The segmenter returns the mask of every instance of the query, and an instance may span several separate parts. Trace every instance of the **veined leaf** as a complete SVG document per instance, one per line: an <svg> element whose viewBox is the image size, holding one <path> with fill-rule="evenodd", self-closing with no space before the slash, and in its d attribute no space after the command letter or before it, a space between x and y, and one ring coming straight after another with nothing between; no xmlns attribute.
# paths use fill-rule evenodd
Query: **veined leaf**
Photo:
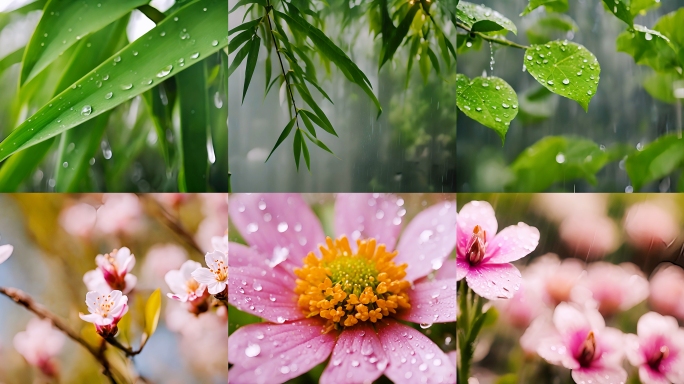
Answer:
<svg viewBox="0 0 684 384"><path fill-rule="evenodd" d="M238 68L242 61L246 58L249 53L251 49L251 44L245 44L237 53L234 58L228 70L228 72L227 76L230 77L233 72ZM230 48L229 51L230 53Z"/></svg>
<svg viewBox="0 0 684 384"><path fill-rule="evenodd" d="M665 71L674 69L681 66L674 46L666 36L655 30L651 30L635 23L633 31L626 31L619 35L616 41L617 51L626 53L632 56L635 62L642 65L647 65L658 71Z"/></svg>
<svg viewBox="0 0 684 384"><path fill-rule="evenodd" d="M581 45L566 41L556 40L543 45L534 45L525 51L524 63L529 73L543 86L555 93L578 102L586 112L590 101L596 92L599 80L600 66L595 56Z"/></svg>
<svg viewBox="0 0 684 384"><path fill-rule="evenodd" d="M243 92L242 101L244 104L244 99L246 95L251 79L255 69L258 58L261 43L261 39L259 36L255 36L251 43L250 50L247 59L245 76Z"/></svg>
<svg viewBox="0 0 684 384"><path fill-rule="evenodd" d="M677 134L671 134L659 138L655 141L645 146L643 150L637 151L628 156L625 163L625 167L635 191L639 190L647 183L666 176L681 166L684 161L684 139L680 138Z"/></svg>
<svg viewBox="0 0 684 384"><path fill-rule="evenodd" d="M603 0L605 7L619 19L631 26L633 25L633 21L634 15L630 12L630 8L629 4L630 0Z"/></svg>
<svg viewBox="0 0 684 384"><path fill-rule="evenodd" d="M42 16L27 46L23 61L20 77L20 85L34 77L63 52L85 36L100 29L118 19L137 7L146 4L149 0L84 0L80 1L60 0L52 0L47 3Z"/></svg>
<svg viewBox="0 0 684 384"><path fill-rule="evenodd" d="M11 133L0 145L0 161L19 150L46 140L97 116L133 97L149 89L170 75L178 73L199 62L199 58L212 54L228 44L227 31L227 2L220 0L197 0L180 9L142 37L127 46L53 99L50 104L45 106ZM194 39L181 39L181 33L190 35Z"/></svg>
<svg viewBox="0 0 684 384"><path fill-rule="evenodd" d="M482 5L461 1L456 8L456 15L471 31L488 32L494 31L507 30L517 34L517 28L513 22L498 12Z"/></svg>
<svg viewBox="0 0 684 384"><path fill-rule="evenodd" d="M470 81L464 74L457 74L456 99L458 108L469 117L490 128L494 129L504 142L506 133L509 127L510 123L515 117L517 113L518 103L517 95L510 85L500 78L496 77L479 77L475 78Z"/></svg>
<svg viewBox="0 0 684 384"><path fill-rule="evenodd" d="M543 5L548 11L559 12L566 12L569 6L567 0L530 0L529 4L525 9L519 16L523 16L529 13L533 10Z"/></svg>

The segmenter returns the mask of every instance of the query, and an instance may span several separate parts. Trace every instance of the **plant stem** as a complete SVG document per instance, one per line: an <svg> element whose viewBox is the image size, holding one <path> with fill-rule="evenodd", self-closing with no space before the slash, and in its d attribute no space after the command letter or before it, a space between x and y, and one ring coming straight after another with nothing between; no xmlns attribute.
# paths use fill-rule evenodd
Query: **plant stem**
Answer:
<svg viewBox="0 0 684 384"><path fill-rule="evenodd" d="M457 21L457 26L471 34L474 34L487 41L493 42L502 45L522 49L529 49L529 46L519 44L506 39L499 38L491 36L478 32L474 32L468 27L462 23Z"/></svg>
<svg viewBox="0 0 684 384"><path fill-rule="evenodd" d="M283 77L284 77L286 84L295 113L294 117L296 120L297 129L299 129L298 116L298 111L295 100L291 85L285 70L279 47L278 48L277 40L273 32L273 28L271 23L270 14L269 16L270 11L273 7L271 4L270 0L267 0L266 13L266 17L268 21L269 30L276 52L280 65Z"/></svg>
<svg viewBox="0 0 684 384"><path fill-rule="evenodd" d="M97 349L89 344L77 333L70 328L56 315L40 304L36 303L30 295L18 289L9 287L0 287L0 293L6 296L18 304L23 306L28 310L37 316L42 319L49 319L57 329L61 331L67 336L85 348L100 364L103 368L103 374L108 377L111 383L116 384L109 362L104 355L105 347Z"/></svg>
<svg viewBox="0 0 684 384"><path fill-rule="evenodd" d="M124 345L120 343L114 337L110 337L105 339L106 342L113 346L122 351L127 355L125 356L133 356L137 355L142 352L145 342L143 342L138 350L133 350L132 348L124 346ZM145 341L147 340L146 338Z"/></svg>
<svg viewBox="0 0 684 384"><path fill-rule="evenodd" d="M467 383L470 376L470 370L475 347L475 342L484 320L482 311L485 300L473 292L467 285L466 280L460 281L458 300L460 312L457 321L457 337L461 339L458 342L460 350L460 361L457 368L458 382Z"/></svg>
<svg viewBox="0 0 684 384"><path fill-rule="evenodd" d="M158 218L159 220L180 237L191 247L201 254L205 253L195 240L191 233L186 230L176 217L171 214L165 209L153 198L143 194L139 197L149 203L147 204L153 208L151 214Z"/></svg>

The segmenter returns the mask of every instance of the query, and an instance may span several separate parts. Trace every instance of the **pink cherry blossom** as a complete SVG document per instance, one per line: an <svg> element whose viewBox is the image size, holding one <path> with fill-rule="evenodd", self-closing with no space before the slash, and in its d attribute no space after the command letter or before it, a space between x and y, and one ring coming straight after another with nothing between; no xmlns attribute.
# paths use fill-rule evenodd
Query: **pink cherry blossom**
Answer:
<svg viewBox="0 0 684 384"><path fill-rule="evenodd" d="M535 259L524 271L525 281L537 289L541 291L543 301L550 307L554 308L558 303L563 302L573 301L573 291L585 273L585 265L582 261L572 258L565 259L561 261L556 254L549 253Z"/></svg>
<svg viewBox="0 0 684 384"><path fill-rule="evenodd" d="M92 205L85 203L77 203L62 210L59 217L59 223L68 233L74 236L85 238L89 237L92 233L95 226L97 215L97 211Z"/></svg>
<svg viewBox="0 0 684 384"><path fill-rule="evenodd" d="M579 282L580 286L587 288L593 298L598 304L598 309L605 316L609 316L618 312L627 310L646 299L649 293L649 284L644 275L634 264L628 263L624 263L619 265L603 262L595 262L589 264L587 268L587 273L583 275Z"/></svg>
<svg viewBox="0 0 684 384"><path fill-rule="evenodd" d="M457 249L457 281L465 278L470 288L479 295L490 300L511 298L519 288L521 280L521 275L518 269L509 263L525 256L534 250L538 244L540 235L538 230L523 223L505 228L497 235L498 224L493 209L488 202L472 201L463 207L457 217L458 244Z"/></svg>
<svg viewBox="0 0 684 384"><path fill-rule="evenodd" d="M301 196L293 194L233 194L229 206L231 220L250 247L230 242L229 302L240 310L259 316L269 322L243 326L231 335L229 341L229 362L234 364L230 372L230 383L281 383L300 375L330 358L319 382L324 383L371 382L383 375L398 383L456 383L455 370L447 354L422 333L397 321L391 317L416 323L456 322L456 278L438 273L456 247L456 205L453 201L436 204L417 214L402 231L406 211L400 198L375 194L337 194L334 210L334 223L337 242L325 237L321 223ZM294 291L304 281L295 277L336 245L344 247L346 254L379 249L396 254L392 262L405 268L404 281L413 282L413 287L406 287L411 308L400 308L393 313L343 326L341 316L337 326L330 325L334 321L315 314L309 317L298 303L301 296ZM438 280L426 279L435 269ZM357 313L356 319L363 319L362 313Z"/></svg>
<svg viewBox="0 0 684 384"><path fill-rule="evenodd" d="M153 289L164 284L165 275L170 271L179 269L184 262L188 260L188 253L184 248L178 245L169 243L170 244L157 244L151 247L147 252L143 260L139 282L145 288L149 288Z"/></svg>
<svg viewBox="0 0 684 384"><path fill-rule="evenodd" d="M181 266L180 270L170 270L165 276L165 280L173 294L169 293L167 297L183 302L194 301L202 297L206 289L206 285L198 283L192 276L192 273L196 270L202 268L201 264L194 261L188 260Z"/></svg>
<svg viewBox="0 0 684 384"><path fill-rule="evenodd" d="M142 212L142 206L137 196L133 194L106 194L103 198L103 205L97 209L96 229L105 234L118 234L123 233L130 234L134 233L139 229Z"/></svg>
<svg viewBox="0 0 684 384"><path fill-rule="evenodd" d="M651 279L650 284L650 293L649 302L652 308L662 314L673 316L684 321L684 271L681 267L674 265L667 265L656 272Z"/></svg>
<svg viewBox="0 0 684 384"><path fill-rule="evenodd" d="M561 238L566 244L570 250L570 254L576 257L586 259L598 259L614 251L618 246L618 232L617 227L611 219L604 215L594 213L590 215L572 215L563 220L559 228L559 233Z"/></svg>
<svg viewBox="0 0 684 384"><path fill-rule="evenodd" d="M83 280L89 290L103 293L107 293L112 290L119 290L126 294L130 292L135 286L137 282L137 277L129 273L133 268L135 264L135 257L126 246L120 249L114 249L111 253L96 256L97 269L86 272L84 276Z"/></svg>
<svg viewBox="0 0 684 384"><path fill-rule="evenodd" d="M124 295L118 290L114 290L109 293L105 294L94 291L88 292L86 296L86 303L90 314L79 313L79 317L83 320L94 324L98 333L105 338L115 336L118 331L117 324L122 317L128 312L128 297Z"/></svg>
<svg viewBox="0 0 684 384"><path fill-rule="evenodd" d="M631 334L626 334L626 354L631 364L639 368L639 378L643 384L655 384L684 383L684 330L680 328L677 322L673 317L660 315L654 312L648 312L639 319L637 326L637 335Z"/></svg>
<svg viewBox="0 0 684 384"><path fill-rule="evenodd" d="M32 318L27 325L26 331L20 332L16 334L13 341L15 349L21 354L28 363L40 369L48 377L57 377L57 366L53 358L59 354L65 342L65 335L54 328L51 321L47 319L42 320L37 318Z"/></svg>
<svg viewBox="0 0 684 384"><path fill-rule="evenodd" d="M205 259L206 265L210 268L198 268L191 273L192 277L199 283L206 286L210 294L219 294L226 290L228 282L228 261L227 254L219 251L214 251L205 255Z"/></svg>
<svg viewBox="0 0 684 384"><path fill-rule="evenodd" d="M0 246L0 264L6 261L12 254L14 249L12 245L7 244L5 245Z"/></svg>
<svg viewBox="0 0 684 384"><path fill-rule="evenodd" d="M221 237L217 236L212 237L211 239L212 245L214 250L217 251L227 254L228 254L229 243L228 239L228 235L227 234Z"/></svg>
<svg viewBox="0 0 684 384"><path fill-rule="evenodd" d="M628 236L628 241L639 249L646 251L661 250L671 243L675 239L679 233L679 226L671 212L663 207L652 202L645 202L632 205L626 212L624 220L624 228Z"/></svg>
<svg viewBox="0 0 684 384"><path fill-rule="evenodd" d="M572 378L577 383L616 384L623 384L627 378L627 372L622 368L621 363L623 356L623 334L617 329L606 327L604 319L596 309L588 307L581 308L567 303L561 303L556 308L553 315L553 331L538 342L537 353L549 363L567 368L572 370Z"/></svg>

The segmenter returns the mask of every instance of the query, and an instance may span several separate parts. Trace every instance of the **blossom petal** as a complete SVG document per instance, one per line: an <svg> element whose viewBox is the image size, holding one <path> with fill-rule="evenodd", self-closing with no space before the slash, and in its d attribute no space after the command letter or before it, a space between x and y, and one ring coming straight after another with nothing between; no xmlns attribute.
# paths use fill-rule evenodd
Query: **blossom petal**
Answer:
<svg viewBox="0 0 684 384"><path fill-rule="evenodd" d="M198 283L202 284L206 284L208 285L213 283L216 281L216 277L212 271L207 268L200 268L191 273L193 277Z"/></svg>
<svg viewBox="0 0 684 384"><path fill-rule="evenodd" d="M13 251L13 246L8 244L0 246L0 264L7 260L11 255Z"/></svg>
<svg viewBox="0 0 684 384"><path fill-rule="evenodd" d="M439 280L450 279L456 278L457 274L456 259L451 259L445 261L442 267L439 269L435 275L435 278Z"/></svg>
<svg viewBox="0 0 684 384"><path fill-rule="evenodd" d="M273 322L281 323L285 321L297 320L306 317L296 302L298 297L294 292L295 283L293 277L278 266L269 271L255 267L247 267L229 268L229 302L238 309L258 316Z"/></svg>
<svg viewBox="0 0 684 384"><path fill-rule="evenodd" d="M639 318L637 325L637 333L639 337L647 339L652 337L663 336L673 335L679 328L677 320L671 316L664 316L655 312L648 312Z"/></svg>
<svg viewBox="0 0 684 384"><path fill-rule="evenodd" d="M324 232L318 219L302 197L296 194L233 194L229 208L230 216L237 229L248 244L255 247L260 253L269 256L283 249L287 249L289 257L283 263L291 267L301 266L303 258L311 251L317 251L317 245L325 243Z"/></svg>
<svg viewBox="0 0 684 384"><path fill-rule="evenodd" d="M398 254L394 260L396 264L408 263L405 280L413 281L428 274L433 270L438 270L453 251L456 245L456 234L454 230L456 223L456 204L452 201L434 205L420 212L408 225L402 234L397 248Z"/></svg>
<svg viewBox="0 0 684 384"><path fill-rule="evenodd" d="M400 214L401 206L397 205L396 197L373 194L359 194L349 193L337 195L335 206L335 229L337 237L345 235L350 239L350 244L355 248L357 239L375 238L378 244L385 244L387 250L392 251L394 248L401 229L402 220Z"/></svg>
<svg viewBox="0 0 684 384"><path fill-rule="evenodd" d="M454 279L425 282L416 284L413 289L408 290L408 294L410 299L411 308L401 313L399 318L416 323L422 323L426 324L450 322L456 321L456 280Z"/></svg>
<svg viewBox="0 0 684 384"><path fill-rule="evenodd" d="M621 366L608 366L604 367L598 367L574 369L572 372L572 378L577 383L613 384L620 383L625 383L627 379L627 373Z"/></svg>
<svg viewBox="0 0 684 384"><path fill-rule="evenodd" d="M547 336L539 342L536 350L540 357L548 361L550 364L561 365L569 369L576 369L580 367L580 365L573 356L571 351L567 348L563 339L559 334L554 334L556 335Z"/></svg>
<svg viewBox="0 0 684 384"><path fill-rule="evenodd" d="M484 262L491 263L503 263L515 261L529 254L537 247L540 238L540 234L537 228L529 226L524 223L518 223L518 225L506 227L490 241L488 241L486 251L487 255Z"/></svg>
<svg viewBox="0 0 684 384"><path fill-rule="evenodd" d="M254 249L244 245L231 242L230 245L230 254L228 261L230 267L250 266L255 267L266 267L269 262L268 258Z"/></svg>
<svg viewBox="0 0 684 384"><path fill-rule="evenodd" d="M468 242L473 232L474 226L479 225L485 231L487 240L492 239L497 233L498 225L493 208L488 202L482 201L471 201L462 207L457 219L458 256L463 257L462 252L464 252Z"/></svg>
<svg viewBox="0 0 684 384"><path fill-rule="evenodd" d="M103 320L102 316L95 314L82 314L83 313L79 314L79 316L84 321L92 323L97 324Z"/></svg>
<svg viewBox="0 0 684 384"><path fill-rule="evenodd" d="M639 376L641 383L648 384L671 384L671 380L661 373L652 369L648 365L644 365L639 367Z"/></svg>
<svg viewBox="0 0 684 384"><path fill-rule="evenodd" d="M507 263L503 264L481 264L476 267L472 267L466 276L466 280L470 288L479 295L490 300L503 299L512 298L515 293L519 288L522 280L519 270L511 264Z"/></svg>
<svg viewBox="0 0 684 384"><path fill-rule="evenodd" d="M384 372L386 376L396 383L401 383L452 384L456 383L456 372L450 362L451 360L435 343L417 330L392 320L382 320L377 324L378 335L389 359L389 364Z"/></svg>
<svg viewBox="0 0 684 384"><path fill-rule="evenodd" d="M605 322L597 310L586 310L583 312L575 306L567 303L561 303L554 309L553 321L556 328L561 334L566 334L576 332L581 330L584 331L589 332L590 330L599 331L605 328Z"/></svg>
<svg viewBox="0 0 684 384"><path fill-rule="evenodd" d="M364 322L344 331L339 336L332 353L331 359L320 379L320 384L356 383L367 382L372 382L382 375L388 364L388 360L376 332L373 327Z"/></svg>
<svg viewBox="0 0 684 384"><path fill-rule="evenodd" d="M470 270L470 264L464 260L456 258L456 277L457 281L459 281L465 277L467 277L466 276Z"/></svg>
<svg viewBox="0 0 684 384"><path fill-rule="evenodd" d="M229 337L229 362L235 364L230 371L229 379L232 384L261 384L282 383L290 379L305 373L328 358L335 345L335 333L322 334L323 323L316 319L308 319L290 323L280 324L254 324L241 327Z"/></svg>

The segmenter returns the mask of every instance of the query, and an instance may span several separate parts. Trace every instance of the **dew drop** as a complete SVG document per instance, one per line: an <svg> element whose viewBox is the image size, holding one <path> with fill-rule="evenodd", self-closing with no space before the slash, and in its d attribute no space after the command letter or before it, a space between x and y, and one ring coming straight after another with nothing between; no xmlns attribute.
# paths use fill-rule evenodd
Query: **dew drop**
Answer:
<svg viewBox="0 0 684 384"><path fill-rule="evenodd" d="M564 85L568 85L570 83L569 78L568 80L567 78L562 81L562 82Z"/></svg>
<svg viewBox="0 0 684 384"><path fill-rule="evenodd" d="M113 93L111 92L107 92L109 93L105 94L105 99L107 99L107 100L112 98L113 97Z"/></svg>
<svg viewBox="0 0 684 384"><path fill-rule="evenodd" d="M92 107L89 105L85 105L81 110L81 115L86 116L90 115L92 112Z"/></svg>
<svg viewBox="0 0 684 384"><path fill-rule="evenodd" d="M172 71L173 67L173 65L169 65L165 67L158 73L157 72L157 77L162 78L168 75Z"/></svg>
<svg viewBox="0 0 684 384"><path fill-rule="evenodd" d="M257 344L252 344L250 343L248 347L245 350L245 355L248 357L254 357L258 356L261 350L260 351L260 346Z"/></svg>
<svg viewBox="0 0 684 384"><path fill-rule="evenodd" d="M193 53L190 57L193 59L197 59L200 55L199 52L197 52Z"/></svg>
<svg viewBox="0 0 684 384"><path fill-rule="evenodd" d="M218 40L213 40L211 43L211 45L215 47L216 45L217 47L219 43Z"/></svg>
<svg viewBox="0 0 684 384"><path fill-rule="evenodd" d="M130 84L122 84L121 87L122 90L128 90L132 89L133 85L129 83Z"/></svg>

